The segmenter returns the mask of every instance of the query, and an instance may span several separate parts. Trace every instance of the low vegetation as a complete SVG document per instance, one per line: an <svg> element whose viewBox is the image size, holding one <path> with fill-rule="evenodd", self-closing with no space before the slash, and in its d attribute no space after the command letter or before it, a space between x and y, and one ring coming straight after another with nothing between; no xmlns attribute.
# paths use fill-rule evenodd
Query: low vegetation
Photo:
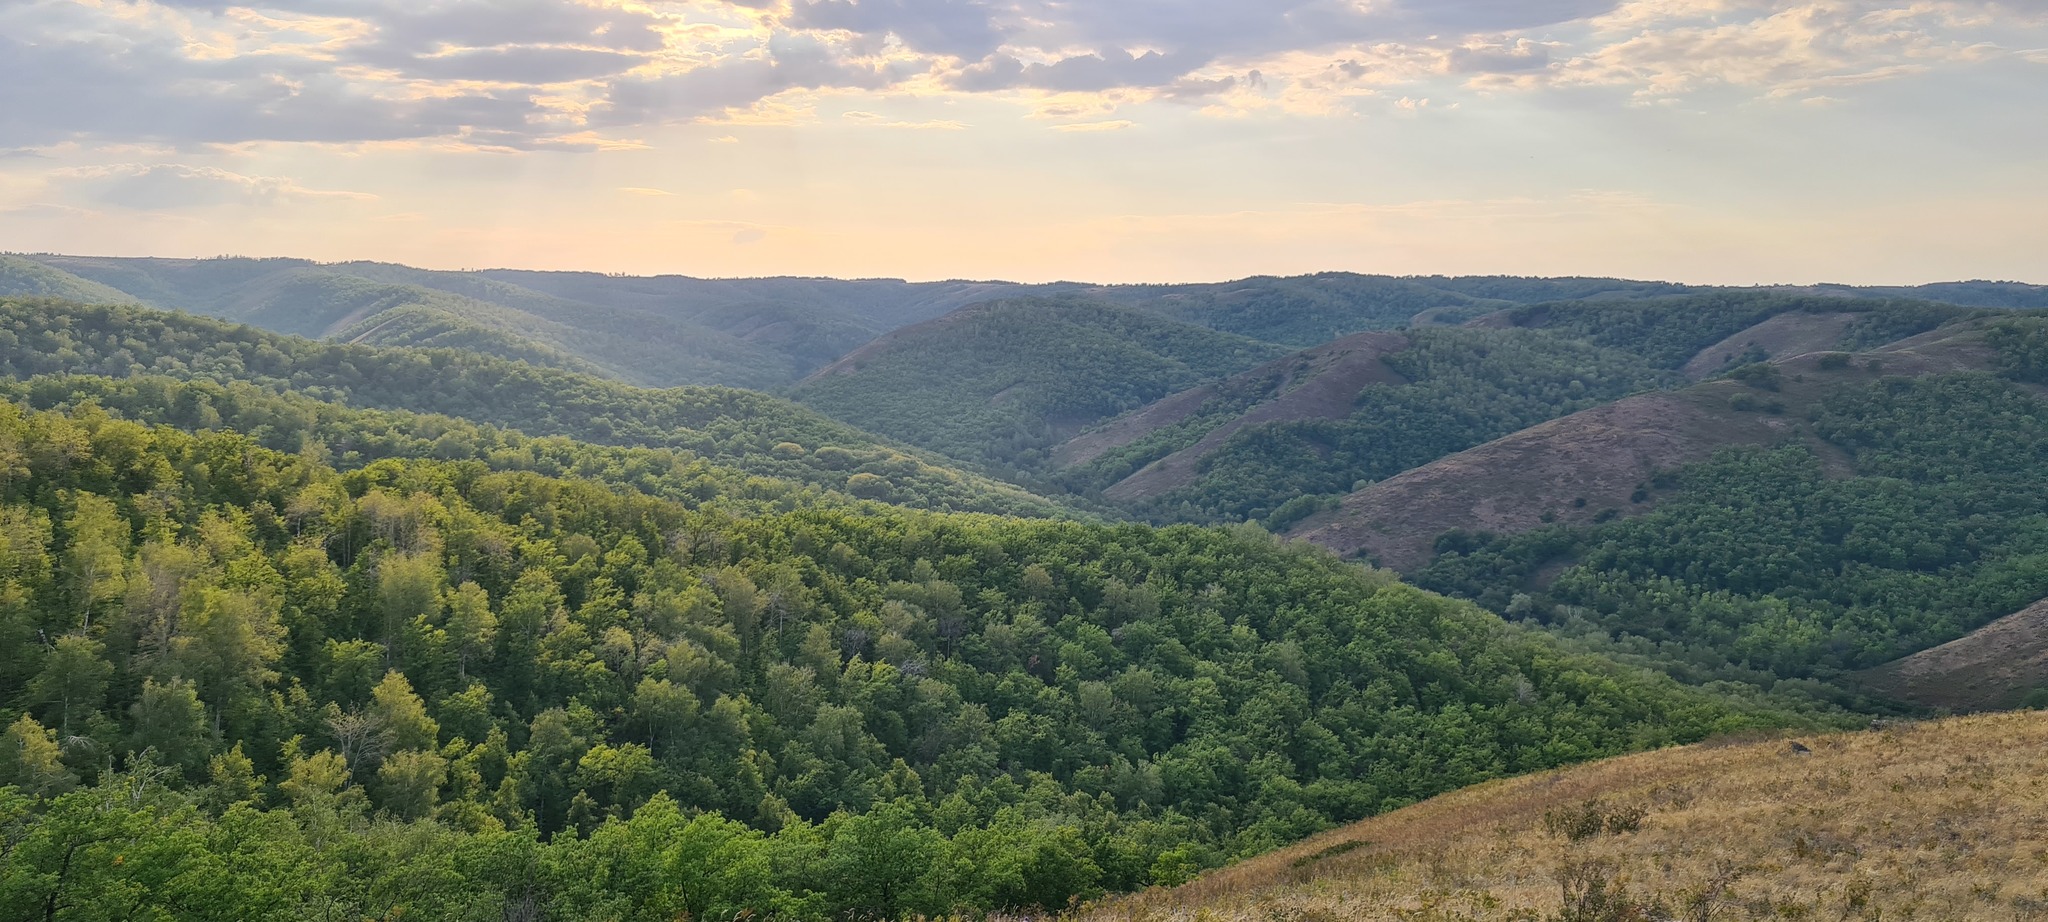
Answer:
<svg viewBox="0 0 2048 922"><path fill-rule="evenodd" d="M1590 922L1843 919L2026 919L2047 912L2048 874L2039 855L2039 828L2048 821L2048 798L2038 780L2048 773L2048 715L2032 711L1838 735L1693 746L1627 757L1461 791L1333 832L1209 875L1184 887L1106 901L1076 915L1085 922L1340 920Z"/></svg>

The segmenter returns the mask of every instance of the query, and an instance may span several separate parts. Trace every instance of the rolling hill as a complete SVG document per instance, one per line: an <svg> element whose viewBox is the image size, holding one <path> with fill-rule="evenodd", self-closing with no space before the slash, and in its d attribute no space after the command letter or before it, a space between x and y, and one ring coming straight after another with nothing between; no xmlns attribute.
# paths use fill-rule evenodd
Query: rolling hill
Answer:
<svg viewBox="0 0 2048 922"><path fill-rule="evenodd" d="M192 315L128 307L82 305L48 300L0 298L0 372L19 378L49 375L147 375L251 384L276 394L295 393L364 408L444 415L540 436L560 436L607 446L678 449L734 469L875 499L938 508L1035 515L1061 514L1064 507L1015 487L961 470L940 458L887 442L787 401L760 393L720 387L636 388L601 377L457 350L381 348L296 338Z"/></svg>
<svg viewBox="0 0 2048 922"><path fill-rule="evenodd" d="M129 303L137 300L123 291L62 271L26 257L10 254L0 254L0 295L43 296L89 303Z"/></svg>
<svg viewBox="0 0 2048 922"><path fill-rule="evenodd" d="M263 428L149 426L117 417L95 399L172 414L202 413L195 400L235 399L234 388L127 381L28 381L62 411L0 405L0 831L0 915L235 919L601 917L640 922L762 914L804 920L1058 908L1082 898L1159 883L1479 780L1797 720L1791 714L1568 651L1543 634L1250 529L1157 528L800 502L784 510L676 502L643 493L609 470L562 478L466 456L391 456L344 472L307 447L289 454L257 444ZM288 400L221 415L242 422L308 408ZM404 429L426 422L383 416L364 425Z"/></svg>
<svg viewBox="0 0 2048 922"><path fill-rule="evenodd" d="M376 263L320 264L302 260L210 260L124 259L42 256L42 263L125 291L144 304L201 314L300 336L382 345L445 346L605 375L636 384L724 383L772 388L795 376L789 358L726 334L672 318L650 318L567 301L465 273L432 272Z"/></svg>
<svg viewBox="0 0 2048 922"><path fill-rule="evenodd" d="M1723 321L1722 327L1743 324L1737 332L1695 349L1716 332L1710 325L1666 346L1663 329L1680 325L1686 315L1651 315L1656 327L1637 326L1632 337L1612 336L1670 367L1698 369L1705 359L1718 365L1732 342L1768 355L1750 343L1767 338L1781 357L1749 366L1757 385L1727 377L1668 392L1632 396L1556 419L1411 469L1347 495L1338 507L1296 524L1290 533L1345 554L1364 555L1398 570L1413 570L1430 560L1438 536L1453 529L1514 536L1552 523L1583 524L1646 509L1655 496L1645 489L1657 475L1703 460L1725 446L1803 443L1834 464L1840 456L1802 424L1810 409L1844 387L1861 387L1881 378L1986 371L1996 366L1996 352L1984 342L1983 322L1960 321L1942 330L1908 336L1867 353L1801 352L1785 355L1784 344L1838 343L1848 340L1865 319L1773 303ZM1885 321L1886 331L1922 325ZM1574 325L1599 326L1597 318L1573 319ZM1935 308L1932 321L1951 314Z"/></svg>
<svg viewBox="0 0 2048 922"><path fill-rule="evenodd" d="M1302 538L1396 564L1418 584L1471 599L1621 657L1696 682L1732 681L1861 708L1882 708L1856 673L1951 640L2048 595L2048 540L2039 497L2048 481L2048 400L2020 377L2039 364L2023 357L2040 317L1973 318L1869 353L1820 353L1738 367L1727 377L1676 392L1638 397L1544 424L1373 485L1298 526Z"/></svg>
<svg viewBox="0 0 2048 922"><path fill-rule="evenodd" d="M1360 334L1283 358L1195 393L1177 394L1081 437L1053 454L1072 463L1069 478L1102 489L1103 497L1143 516L1201 521L1264 519L1277 527L1319 501L1545 420L1678 380L1634 356L1536 331L1424 327L1402 332Z"/></svg>
<svg viewBox="0 0 2048 922"><path fill-rule="evenodd" d="M1876 731L1681 747L1478 786L1337 830L1208 875L1185 886L1104 901L1074 915L1081 922L1157 922L1198 917L1226 922L1281 919L1534 919L1575 920L1786 918L1875 919L1922 917L1997 919L2034 916L2048 881L2036 854L2048 807L2036 779L2048 770L2048 715L2033 712L1917 724Z"/></svg>
<svg viewBox="0 0 2048 922"><path fill-rule="evenodd" d="M1572 918L2026 914L2037 909L2026 841L2042 806L2014 780L2039 774L2048 726L1994 721L1906 726L1875 735L1659 750L1727 732L1857 726L1874 714L2026 704L2048 679L2048 319L1978 306L1897 301L1890 290L1727 291L1602 279L1306 277L1187 286L650 278L275 261L139 261L44 257L0 262L7 283L237 317L0 296L0 918L58 904L91 912L255 918L845 918L1038 913L1189 877L1376 813L1397 812L1169 889L1078 909L1123 918ZM1261 528L1104 523L1074 509L1098 499L1136 517L1263 522L1327 546L1278 540ZM624 381L745 374L765 388L804 376L790 399L726 387L643 388ZM2026 301L2027 287L1967 282L1937 290L1977 302ZM939 452L1051 491L1053 499L965 470ZM1502 778L1645 749L1655 752L1516 781Z"/></svg>
<svg viewBox="0 0 2048 922"><path fill-rule="evenodd" d="M1999 619L1960 638L1854 675L1852 679L1857 685L1885 697L1925 707L1965 713L2037 705L2048 691L2048 600Z"/></svg>
<svg viewBox="0 0 2048 922"><path fill-rule="evenodd" d="M813 374L790 392L793 399L833 417L963 460L1025 472L1035 470L1058 441L1092 424L1185 388L1227 376L1287 351L1281 347L1090 300L1063 298L1006 300L979 304L889 334Z"/></svg>

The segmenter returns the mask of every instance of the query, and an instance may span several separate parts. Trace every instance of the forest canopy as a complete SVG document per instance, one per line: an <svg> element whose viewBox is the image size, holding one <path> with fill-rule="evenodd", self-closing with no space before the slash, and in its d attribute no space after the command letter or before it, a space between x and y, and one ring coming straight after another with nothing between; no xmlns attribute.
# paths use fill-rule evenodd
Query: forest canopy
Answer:
<svg viewBox="0 0 2048 922"><path fill-rule="evenodd" d="M65 413L0 407L0 723L2 907L7 916L54 899L76 918L103 918L125 907L248 919L340 914L488 918L527 903L559 916L662 919L749 907L797 917L1060 905L1101 892L1178 881L1201 868L1467 783L1782 719L1581 656L1481 612L1254 532L1037 521L901 510L809 508L742 518L586 479L494 470L482 461L385 458L348 473L220 429L195 434L122 420L88 401Z"/></svg>

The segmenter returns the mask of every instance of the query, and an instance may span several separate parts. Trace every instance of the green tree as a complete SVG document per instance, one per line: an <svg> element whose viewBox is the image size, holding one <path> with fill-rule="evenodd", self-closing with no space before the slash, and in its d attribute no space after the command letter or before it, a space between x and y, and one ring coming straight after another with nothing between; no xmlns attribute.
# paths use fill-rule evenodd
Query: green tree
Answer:
<svg viewBox="0 0 2048 922"><path fill-rule="evenodd" d="M45 661L42 669L27 686L27 702L31 705L45 708L62 736L72 736L74 725L88 715L96 714L105 702L115 667L104 658L104 644L80 634L68 634L59 638Z"/></svg>
<svg viewBox="0 0 2048 922"><path fill-rule="evenodd" d="M369 711L383 731L390 735L391 745L396 750L433 750L437 745L440 726L429 714L424 703L415 692L403 673L392 669L372 691L372 701Z"/></svg>
<svg viewBox="0 0 2048 922"><path fill-rule="evenodd" d="M131 538L129 524L111 499L81 492L73 494L73 510L65 522L69 543L64 556L64 567L84 630L90 631L94 614L111 601L121 598L125 591L125 573L128 545Z"/></svg>
<svg viewBox="0 0 2048 922"><path fill-rule="evenodd" d="M0 786L14 785L30 796L51 797L69 791L78 779L64 766L55 733L24 714L0 734Z"/></svg>

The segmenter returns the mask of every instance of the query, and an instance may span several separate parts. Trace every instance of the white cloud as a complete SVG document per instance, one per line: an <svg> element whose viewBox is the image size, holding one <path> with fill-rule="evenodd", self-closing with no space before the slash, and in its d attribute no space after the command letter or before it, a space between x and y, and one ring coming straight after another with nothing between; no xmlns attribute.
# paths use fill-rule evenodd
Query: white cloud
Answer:
<svg viewBox="0 0 2048 922"><path fill-rule="evenodd" d="M944 131L957 131L968 129L968 125L960 121L943 119L911 120L892 119L876 113L856 110L844 113L842 117L856 123L872 127L909 130Z"/></svg>
<svg viewBox="0 0 2048 922"><path fill-rule="evenodd" d="M177 149L262 142L331 144L397 143L511 150L618 150L621 135L684 122L792 125L815 121L815 100L825 95L987 95L1038 111L1085 110L1096 120L1136 120L1129 110L1152 102L1186 103L1209 115L1339 116L1355 113L1360 96L1443 94L1455 88L1611 87L1650 101L1721 87L1797 99L1862 82L1892 80L2003 56L2048 62L2048 4L2037 0L1017 0L299 0L10 0L0 11L0 148L153 142ZM897 129L956 130L966 126L950 119L874 119L865 123Z"/></svg>
<svg viewBox="0 0 2048 922"><path fill-rule="evenodd" d="M378 196L360 192L312 189L284 177L245 175L211 167L170 164L118 164L61 169L49 175L50 185L65 197L93 204L140 210L171 210L229 205L272 205L317 202L373 202Z"/></svg>
<svg viewBox="0 0 2048 922"><path fill-rule="evenodd" d="M1879 0L1816 0L1758 8L1725 0L1638 0L1600 23L1607 42L1525 79L1524 84L1629 86L1640 99L1683 95L1714 86L1745 88L1767 96L1803 98L1823 88L1852 86L1923 74L1939 66L1973 62L2006 54L1982 39L1983 30L1992 26L1981 4ZM1756 15L1729 17L1744 10Z"/></svg>
<svg viewBox="0 0 2048 922"><path fill-rule="evenodd" d="M1120 131L1134 127L1135 123L1129 120L1108 120L1100 121L1065 124L1054 126L1053 130L1060 132L1075 133L1086 133Z"/></svg>

